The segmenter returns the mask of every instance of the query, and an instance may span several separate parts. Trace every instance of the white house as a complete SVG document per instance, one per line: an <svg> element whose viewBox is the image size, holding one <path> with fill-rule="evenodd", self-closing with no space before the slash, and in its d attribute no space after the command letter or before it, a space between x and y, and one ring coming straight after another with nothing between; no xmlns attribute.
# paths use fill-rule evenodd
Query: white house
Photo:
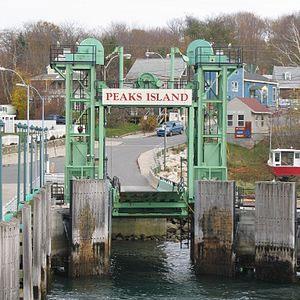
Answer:
<svg viewBox="0 0 300 300"><path fill-rule="evenodd" d="M269 118L272 113L270 109L260 103L260 102L253 98L242 98L238 97L228 102L227 113L227 141L230 142L235 143L249 147L269 136Z"/></svg>
<svg viewBox="0 0 300 300"><path fill-rule="evenodd" d="M14 131L14 122L16 115L16 110L14 106L9 104L7 105L0 105L0 118L4 123L4 132L9 133L13 133Z"/></svg>

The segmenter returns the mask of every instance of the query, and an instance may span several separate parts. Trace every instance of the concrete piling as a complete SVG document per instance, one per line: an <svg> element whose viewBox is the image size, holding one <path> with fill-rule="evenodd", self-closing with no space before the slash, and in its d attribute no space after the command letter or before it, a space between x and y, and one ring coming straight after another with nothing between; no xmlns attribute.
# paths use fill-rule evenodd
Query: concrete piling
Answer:
<svg viewBox="0 0 300 300"><path fill-rule="evenodd" d="M7 300L15 300L19 299L19 262L20 264L19 255L20 250L19 243L20 243L19 236L19 220L13 219L9 222L0 222L0 299Z"/></svg>
<svg viewBox="0 0 300 300"><path fill-rule="evenodd" d="M31 205L25 204L22 209L22 224L23 226L22 231L23 239L22 252L23 258L22 256L23 276L23 299L33 299L33 293L32 270L32 237L31 226L32 222L31 213Z"/></svg>
<svg viewBox="0 0 300 300"><path fill-rule="evenodd" d="M296 268L296 223L297 219L296 212L296 200L295 183L285 182L258 182L256 185L256 197L255 210L256 214L255 223L255 265L256 277L261 280L284 282L291 282L295 280Z"/></svg>
<svg viewBox="0 0 300 300"><path fill-rule="evenodd" d="M34 299L41 299L41 278L42 256L42 228L44 220L42 218L42 199L41 194L38 194L33 197L32 206L33 204L33 295Z"/></svg>
<svg viewBox="0 0 300 300"><path fill-rule="evenodd" d="M197 273L219 275L231 277L234 273L234 253L233 249L234 229L234 182L230 181L197 181L195 184L195 198L194 221L194 242L192 255L196 268Z"/></svg>
<svg viewBox="0 0 300 300"><path fill-rule="evenodd" d="M71 210L72 220L72 244L69 271L70 277L76 277L94 275L101 275L107 273L109 268L110 238L110 211L108 187L105 180L83 179L85 180L73 180L73 186Z"/></svg>

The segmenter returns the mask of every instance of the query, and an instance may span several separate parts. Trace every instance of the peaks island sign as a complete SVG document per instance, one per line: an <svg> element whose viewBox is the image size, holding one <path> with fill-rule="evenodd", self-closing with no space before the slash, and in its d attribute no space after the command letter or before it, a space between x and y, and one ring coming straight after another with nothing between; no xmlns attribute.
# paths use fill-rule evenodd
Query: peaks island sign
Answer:
<svg viewBox="0 0 300 300"><path fill-rule="evenodd" d="M112 106L116 105L125 106L187 106L192 106L192 89L103 89L102 94L102 105Z"/></svg>

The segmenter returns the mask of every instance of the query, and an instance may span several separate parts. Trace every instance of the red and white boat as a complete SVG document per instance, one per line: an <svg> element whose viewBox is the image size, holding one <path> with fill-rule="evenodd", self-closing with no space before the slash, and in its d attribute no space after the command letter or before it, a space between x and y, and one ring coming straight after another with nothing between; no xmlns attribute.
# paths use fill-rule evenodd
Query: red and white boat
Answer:
<svg viewBox="0 0 300 300"><path fill-rule="evenodd" d="M268 165L271 169L272 173L277 177L289 177L300 176L300 150L296 150L291 148L292 149L274 149L270 151L270 157L268 161Z"/></svg>

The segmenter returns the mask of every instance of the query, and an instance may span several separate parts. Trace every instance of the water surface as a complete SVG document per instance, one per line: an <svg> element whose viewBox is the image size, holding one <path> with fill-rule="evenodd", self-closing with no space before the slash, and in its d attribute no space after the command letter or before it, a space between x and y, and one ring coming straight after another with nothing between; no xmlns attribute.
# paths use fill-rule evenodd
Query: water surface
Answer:
<svg viewBox="0 0 300 300"><path fill-rule="evenodd" d="M204 276L195 276L192 265L189 258L189 249L180 249L179 243L165 242L119 241L112 244L112 262L111 275L105 278L92 278L71 280L63 277L55 277L52 290L47 299L152 299L228 299L237 300L260 299L281 299L283 300L300 299L300 285L292 284L288 285L263 283L248 279L238 280L230 280Z"/></svg>

